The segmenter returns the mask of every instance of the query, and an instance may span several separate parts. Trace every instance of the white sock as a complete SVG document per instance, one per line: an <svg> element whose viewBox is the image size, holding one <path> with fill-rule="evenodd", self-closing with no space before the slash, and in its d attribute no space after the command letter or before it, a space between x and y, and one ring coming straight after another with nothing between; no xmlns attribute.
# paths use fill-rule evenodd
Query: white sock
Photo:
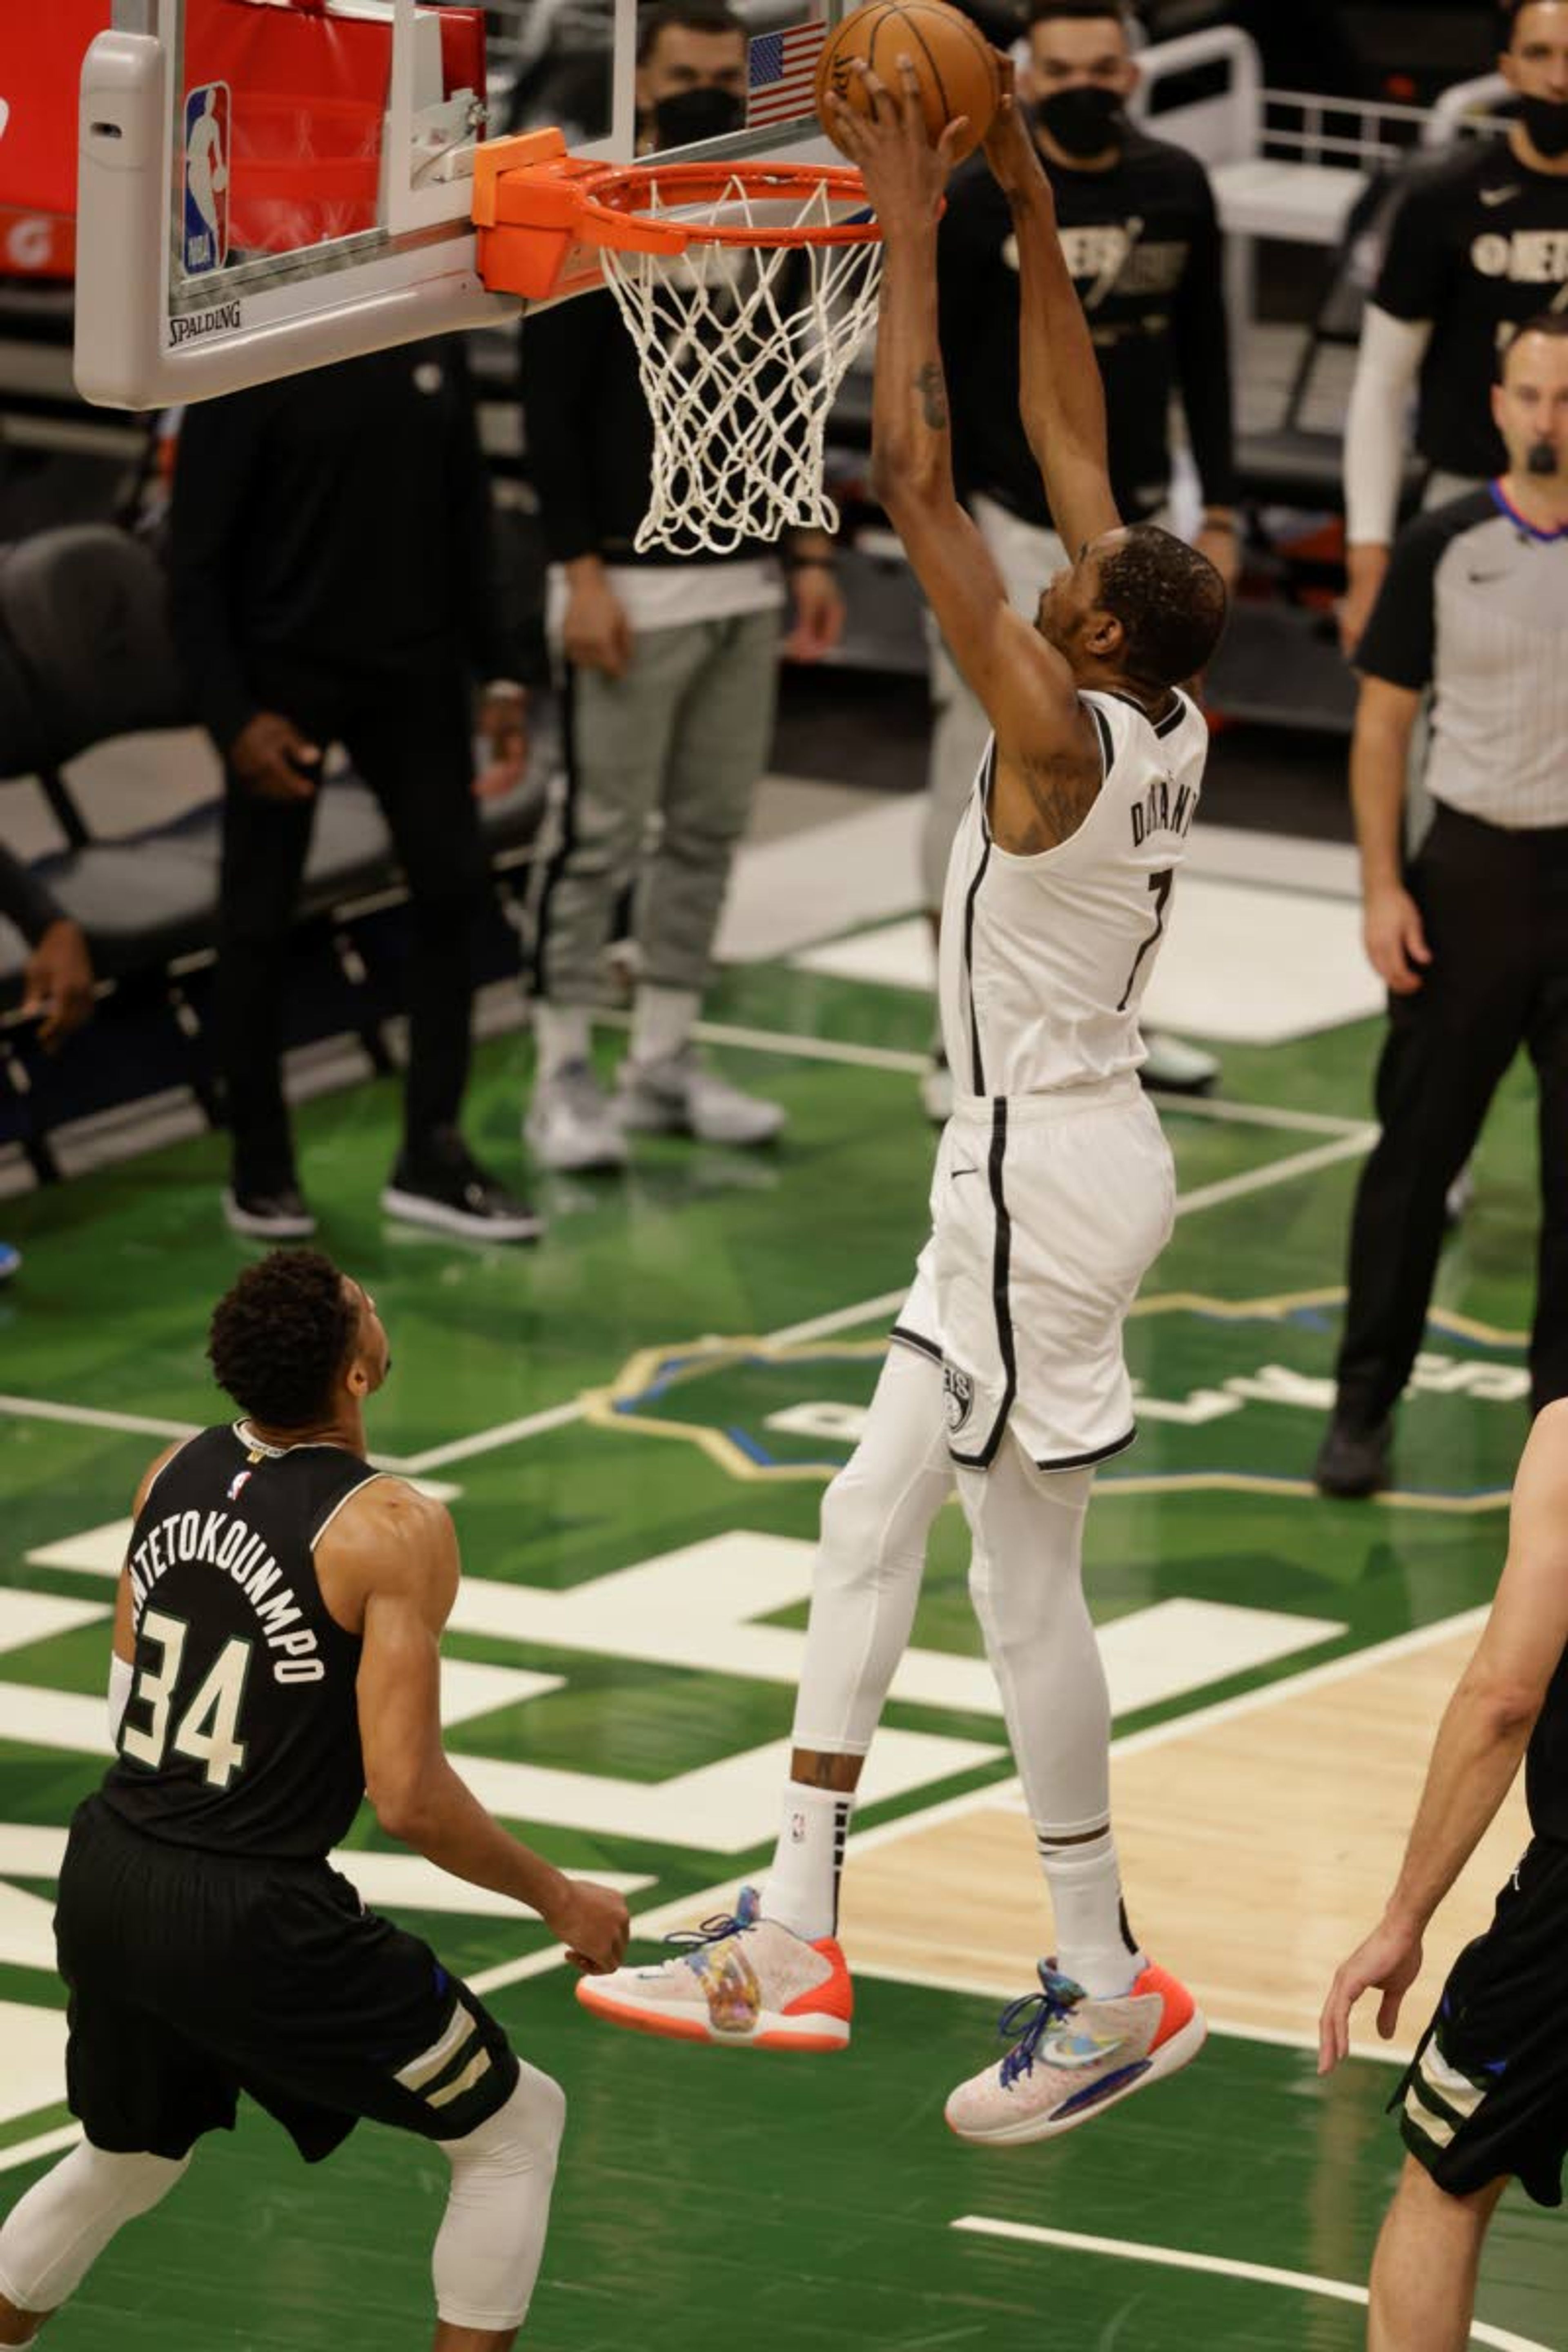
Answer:
<svg viewBox="0 0 1568 2352"><path fill-rule="evenodd" d="M1103 1998L1123 1995L1148 1963L1131 1931L1122 1901L1116 1846L1110 1832L1087 1842L1065 1845L1057 1834L1037 1828L1037 1843L1051 1897L1057 1937L1056 1965L1093 1996Z"/></svg>
<svg viewBox="0 0 1568 2352"><path fill-rule="evenodd" d="M536 1043L539 1076L548 1078L571 1063L587 1061L591 1044L591 1009L585 1005L552 1003L541 998L532 1006L532 1024Z"/></svg>
<svg viewBox="0 0 1568 2352"><path fill-rule="evenodd" d="M700 992L646 984L638 988L634 1005L629 1057L637 1064L647 1064L674 1057L685 1050L700 1013L701 1000Z"/></svg>
<svg viewBox="0 0 1568 2352"><path fill-rule="evenodd" d="M786 1787L784 1812L773 1866L762 1893L761 1916L782 1925L812 1942L837 1933L839 1883L853 1797L849 1794L792 1781Z"/></svg>

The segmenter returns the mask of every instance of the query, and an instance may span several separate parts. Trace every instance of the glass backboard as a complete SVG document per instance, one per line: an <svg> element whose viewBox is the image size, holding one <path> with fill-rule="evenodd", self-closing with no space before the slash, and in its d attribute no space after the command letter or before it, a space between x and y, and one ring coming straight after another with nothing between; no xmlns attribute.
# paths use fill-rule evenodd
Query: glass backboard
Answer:
<svg viewBox="0 0 1568 2352"><path fill-rule="evenodd" d="M489 9L420 0L115 0L113 29L94 41L83 69L76 378L86 398L142 408L215 394L375 349L494 322L522 306L487 291L477 275L470 211L474 142L514 129L560 122L575 152L623 161L656 144L657 124L638 98L638 0L498 0ZM740 0L736 47L743 74L739 119L721 135L658 151L755 158L805 151L819 138L809 95L816 54L845 0Z"/></svg>

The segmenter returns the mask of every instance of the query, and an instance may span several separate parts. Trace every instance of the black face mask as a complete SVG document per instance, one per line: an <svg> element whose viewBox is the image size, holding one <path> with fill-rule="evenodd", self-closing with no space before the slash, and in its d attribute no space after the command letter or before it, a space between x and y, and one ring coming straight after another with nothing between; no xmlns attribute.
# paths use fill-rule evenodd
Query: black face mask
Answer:
<svg viewBox="0 0 1568 2352"><path fill-rule="evenodd" d="M1068 156L1086 158L1098 156L1117 143L1124 122L1122 100L1118 92L1100 86L1083 85L1058 90L1036 104L1035 121Z"/></svg>
<svg viewBox="0 0 1568 2352"><path fill-rule="evenodd" d="M742 129L746 116L742 99L715 85L708 84L689 89L658 100L653 110L655 150L664 152L725 135Z"/></svg>
<svg viewBox="0 0 1568 2352"><path fill-rule="evenodd" d="M1568 153L1568 103L1538 97L1524 97L1521 102L1521 117L1525 131L1537 152L1549 160L1557 161Z"/></svg>

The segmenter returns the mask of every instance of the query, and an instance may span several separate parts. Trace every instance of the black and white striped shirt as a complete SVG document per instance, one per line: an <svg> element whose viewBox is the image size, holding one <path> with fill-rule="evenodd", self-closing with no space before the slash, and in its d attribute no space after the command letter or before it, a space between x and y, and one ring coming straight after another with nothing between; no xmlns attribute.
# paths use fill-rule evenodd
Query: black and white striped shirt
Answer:
<svg viewBox="0 0 1568 2352"><path fill-rule="evenodd" d="M1568 825L1568 527L1543 533L1513 509L1499 482L1417 518L1402 535L1356 659L1362 673L1415 692L1434 688L1433 738L1426 781L1435 801L1509 831Z"/></svg>

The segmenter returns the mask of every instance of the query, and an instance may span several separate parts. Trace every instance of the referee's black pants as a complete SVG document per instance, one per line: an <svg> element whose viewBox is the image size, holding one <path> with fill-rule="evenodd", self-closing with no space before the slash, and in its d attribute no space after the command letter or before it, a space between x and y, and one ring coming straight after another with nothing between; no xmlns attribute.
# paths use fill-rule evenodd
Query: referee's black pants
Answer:
<svg viewBox="0 0 1568 2352"><path fill-rule="evenodd" d="M1529 1049L1538 1077L1542 1217L1536 1306L1530 1353L1532 1411L1568 1392L1568 827L1510 832L1438 804L1431 831L1408 876L1433 958L1416 994L1390 998L1390 1029L1377 1074L1375 1103L1383 1131L1358 1189L1352 1231L1346 1326L1338 1365L1339 1415L1363 1427L1383 1421L1401 1397L1422 1341L1444 1229L1446 1193L1473 1150L1492 1097L1521 1045Z"/></svg>
<svg viewBox="0 0 1568 2352"><path fill-rule="evenodd" d="M463 656L444 642L411 653L397 669L348 670L258 653L247 662L247 678L259 708L279 711L323 750L339 742L383 808L410 893L409 1042L405 1093L405 1149L416 1164L426 1138L456 1123L468 1075L475 936L489 882L475 800L468 677ZM230 771L226 784L216 1003L216 1044L226 1098L236 1192L266 1194L296 1181L281 1072L290 929L314 820L315 801L280 802L258 796Z"/></svg>

